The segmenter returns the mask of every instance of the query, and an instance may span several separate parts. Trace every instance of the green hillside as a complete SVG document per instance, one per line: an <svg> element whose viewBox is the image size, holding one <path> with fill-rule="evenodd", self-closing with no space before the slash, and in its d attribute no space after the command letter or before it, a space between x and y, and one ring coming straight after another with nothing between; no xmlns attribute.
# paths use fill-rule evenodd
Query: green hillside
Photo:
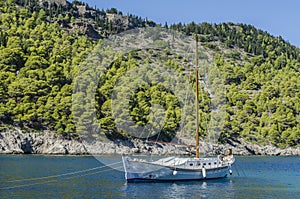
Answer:
<svg viewBox="0 0 300 199"><path fill-rule="evenodd" d="M120 78L128 71L142 64L153 63L171 66L172 69L181 73L190 65L185 58L168 49L167 41L162 37L157 38L157 47L133 51L114 58L97 85L94 99L96 103L96 121L88 121L94 109L87 101L84 107L74 110L71 105L84 96L74 95L75 80L82 72L82 65L92 50L110 36L130 29L161 26L133 15L125 16L115 9L105 11L90 7L82 2L75 1L71 3L61 0L38 1L34 0L22 1L0 0L0 125L2 129L20 127L24 132L49 130L68 136L78 136L77 132L95 131L93 124L101 125L101 132L111 139L128 138L131 132L121 131L116 127L116 122L111 110L113 88ZM275 37L250 25L227 23L220 24L194 23L183 25L179 23L164 28L181 32L187 37L198 33L200 40L200 44L209 57L213 57L213 64L224 78L225 97L226 99L224 120L219 141L224 143L228 139L240 139L261 144L272 144L279 147L299 146L300 142L300 50L279 37ZM149 137L169 141L175 136L182 122L182 105L176 96L162 84L150 83L141 86L132 92L129 109L130 117L137 126L143 127L150 123L152 103L160 105L164 110L159 117L165 120L164 124L152 124L155 128L149 131ZM201 121L200 132L203 138L208 132L205 122L210 120L210 115L212 111L210 94L202 87L200 109L201 118L206 118L206 121ZM150 76L156 75L157 71L145 71ZM114 53L109 49L102 49L104 54ZM162 129L159 138L155 136L158 129ZM195 80L191 78L187 80L194 86ZM86 70L92 70L87 65ZM191 137L194 132L189 132Z"/></svg>

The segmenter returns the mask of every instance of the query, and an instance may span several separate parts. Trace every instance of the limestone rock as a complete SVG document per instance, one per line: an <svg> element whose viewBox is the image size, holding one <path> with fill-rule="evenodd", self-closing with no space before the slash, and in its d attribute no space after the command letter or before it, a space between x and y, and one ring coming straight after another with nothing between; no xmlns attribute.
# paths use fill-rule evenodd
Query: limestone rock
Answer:
<svg viewBox="0 0 300 199"><path fill-rule="evenodd" d="M6 129L0 133L0 153L5 154L20 154L24 153L35 154L70 154L74 155L89 154L95 155L112 154L130 154L175 155L189 155L195 152L195 148L192 144L191 139L185 139L189 142L187 143L183 140L177 140L180 145L171 144L156 142L147 142L149 141L135 139L131 140L121 140L109 141L111 140L86 142L85 140L66 138L49 131L44 131L40 133L35 133L31 132L27 133L23 133L18 129ZM223 154L228 148L232 148L235 155L300 155L300 148L294 148L280 149L273 146L261 146L254 144L245 142L241 140L229 140L227 144L219 144L203 142L200 142L200 154L207 155L216 155Z"/></svg>

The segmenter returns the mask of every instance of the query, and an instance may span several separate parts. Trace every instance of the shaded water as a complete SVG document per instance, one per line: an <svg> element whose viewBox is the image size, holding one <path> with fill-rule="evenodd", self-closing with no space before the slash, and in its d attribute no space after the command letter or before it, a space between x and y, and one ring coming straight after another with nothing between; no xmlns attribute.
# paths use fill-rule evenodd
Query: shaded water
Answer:
<svg viewBox="0 0 300 199"><path fill-rule="evenodd" d="M300 198L300 157L270 157L264 156L236 157L236 163L233 169L233 175L225 179L187 182L149 183L126 183L124 178L120 156L105 156L99 157L100 162L92 156L51 156L29 155L0 155L0 198ZM110 167L104 166L111 163ZM113 168L119 168L115 171Z"/></svg>

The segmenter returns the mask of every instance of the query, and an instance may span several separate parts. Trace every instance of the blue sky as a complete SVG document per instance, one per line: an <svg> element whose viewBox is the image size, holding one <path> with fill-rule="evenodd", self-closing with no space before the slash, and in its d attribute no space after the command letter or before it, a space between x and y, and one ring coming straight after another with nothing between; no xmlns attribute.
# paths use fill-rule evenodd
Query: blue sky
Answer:
<svg viewBox="0 0 300 199"><path fill-rule="evenodd" d="M166 22L169 24L181 22L184 23L188 23L193 21L197 23L203 22L214 23L230 22L250 24L275 36L282 36L285 40L294 45L300 47L300 0L250 0L246 1L240 0L97 0L82 0L92 6L96 6L101 9L116 8L124 14L128 13L140 16L162 24Z"/></svg>

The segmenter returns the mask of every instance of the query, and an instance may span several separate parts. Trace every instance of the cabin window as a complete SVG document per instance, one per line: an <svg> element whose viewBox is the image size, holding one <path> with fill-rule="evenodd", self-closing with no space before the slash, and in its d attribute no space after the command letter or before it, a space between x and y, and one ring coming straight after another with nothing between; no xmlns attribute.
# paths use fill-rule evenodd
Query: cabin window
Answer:
<svg viewBox="0 0 300 199"><path fill-rule="evenodd" d="M217 163L218 162L214 162L215 166Z"/></svg>
<svg viewBox="0 0 300 199"><path fill-rule="evenodd" d="M208 165L211 165L211 163L208 163Z"/></svg>
<svg viewBox="0 0 300 199"><path fill-rule="evenodd" d="M207 163L203 163L204 167L206 164Z"/></svg>
<svg viewBox="0 0 300 199"><path fill-rule="evenodd" d="M190 166L193 166L193 163L190 163Z"/></svg>
<svg viewBox="0 0 300 199"><path fill-rule="evenodd" d="M197 166L201 166L201 163L199 162L198 161Z"/></svg>

